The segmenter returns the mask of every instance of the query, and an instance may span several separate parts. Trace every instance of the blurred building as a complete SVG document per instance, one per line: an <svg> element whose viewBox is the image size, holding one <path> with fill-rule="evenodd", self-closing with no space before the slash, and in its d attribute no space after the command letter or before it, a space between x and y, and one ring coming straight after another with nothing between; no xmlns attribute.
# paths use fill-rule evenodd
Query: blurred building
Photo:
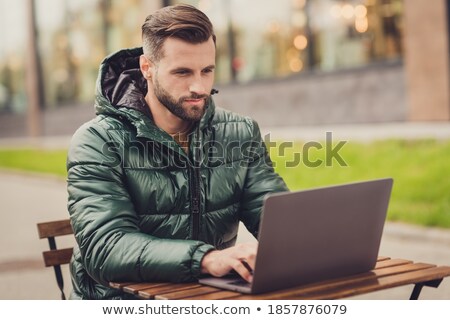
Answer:
<svg viewBox="0 0 450 320"><path fill-rule="evenodd" d="M140 46L140 27L146 16L156 9L168 4L189 3L204 11L213 22L218 39L216 83L221 92L215 98L219 105L254 117L263 125L306 125L310 124L432 120L450 121L448 28L448 0L423 1L419 0L245 0L43 0L35 1L37 52L38 61L35 70L39 73L40 109L44 111L44 134L55 134L73 128L65 124L55 125L65 120L75 122L73 127L93 115L92 103L98 66L104 56L121 48ZM11 135L12 128L17 128L26 113L29 97L26 86L27 56L26 1L0 1L0 136Z"/></svg>

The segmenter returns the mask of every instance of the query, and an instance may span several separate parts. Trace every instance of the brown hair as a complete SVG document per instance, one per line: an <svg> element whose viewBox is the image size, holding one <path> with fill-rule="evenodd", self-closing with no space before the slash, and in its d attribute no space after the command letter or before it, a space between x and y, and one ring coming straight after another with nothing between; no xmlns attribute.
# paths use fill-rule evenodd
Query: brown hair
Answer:
<svg viewBox="0 0 450 320"><path fill-rule="evenodd" d="M215 44L216 38L213 29L212 23L204 13L194 7L189 5L181 4L182 5L169 6L158 10L147 17L142 27L143 54L155 62L160 60L163 56L163 52L162 47L165 40L170 37L177 38L193 44L201 43L207 41L212 35Z"/></svg>

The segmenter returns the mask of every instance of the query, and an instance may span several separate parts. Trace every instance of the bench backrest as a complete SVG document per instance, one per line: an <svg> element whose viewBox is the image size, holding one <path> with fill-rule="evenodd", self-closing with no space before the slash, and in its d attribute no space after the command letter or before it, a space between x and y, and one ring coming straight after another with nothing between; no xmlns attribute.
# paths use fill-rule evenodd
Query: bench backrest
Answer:
<svg viewBox="0 0 450 320"><path fill-rule="evenodd" d="M47 238L48 240L50 250L43 252L43 258L46 267L53 267L55 272L56 281L61 292L61 297L64 301L66 298L64 292L64 283L60 266L69 263L72 256L73 248L57 249L55 237L73 234L73 230L69 219L64 220L62 220L40 223L37 224L39 238L42 239Z"/></svg>

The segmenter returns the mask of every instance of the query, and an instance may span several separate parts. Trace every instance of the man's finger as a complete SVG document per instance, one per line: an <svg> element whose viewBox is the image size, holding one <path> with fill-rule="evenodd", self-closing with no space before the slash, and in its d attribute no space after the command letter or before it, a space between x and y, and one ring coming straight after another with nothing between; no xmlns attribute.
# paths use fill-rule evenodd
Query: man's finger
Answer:
<svg viewBox="0 0 450 320"><path fill-rule="evenodd" d="M245 280L248 282L252 282L253 278L253 277L250 270L244 265L242 261L238 260L236 260L233 264L232 266L235 271Z"/></svg>
<svg viewBox="0 0 450 320"><path fill-rule="evenodd" d="M242 260L241 262L244 266L250 273L251 274L253 274L254 267L253 269L246 260Z"/></svg>
<svg viewBox="0 0 450 320"><path fill-rule="evenodd" d="M240 254L239 258L241 261L245 261L247 267L249 267L251 271L253 271L255 267L256 259L257 247L256 245L252 245L245 248Z"/></svg>

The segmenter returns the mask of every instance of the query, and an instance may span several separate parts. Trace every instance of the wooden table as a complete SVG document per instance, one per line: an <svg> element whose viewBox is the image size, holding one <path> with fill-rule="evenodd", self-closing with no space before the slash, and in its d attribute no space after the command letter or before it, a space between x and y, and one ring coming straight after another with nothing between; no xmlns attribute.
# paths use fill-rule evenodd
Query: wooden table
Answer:
<svg viewBox="0 0 450 320"><path fill-rule="evenodd" d="M162 300L177 299L209 300L214 299L246 300L261 299L267 300L278 299L282 300L297 299L338 299L411 284L415 285L410 299L418 299L423 286L429 286L437 288L442 281L444 277L450 276L450 266L437 266L426 263L415 263L411 261L402 259L393 259L386 257L379 257L375 268L369 272L351 276L309 284L263 294L251 295L238 293L193 283L176 284L172 283L110 283L111 287L133 294L142 299L158 299Z"/></svg>

